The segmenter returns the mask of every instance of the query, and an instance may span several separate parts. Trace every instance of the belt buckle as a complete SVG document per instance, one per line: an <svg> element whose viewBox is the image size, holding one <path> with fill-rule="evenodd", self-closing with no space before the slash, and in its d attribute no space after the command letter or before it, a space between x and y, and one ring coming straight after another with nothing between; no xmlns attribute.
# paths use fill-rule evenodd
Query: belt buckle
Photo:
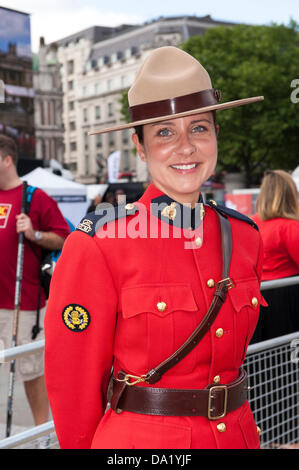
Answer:
<svg viewBox="0 0 299 470"><path fill-rule="evenodd" d="M217 420L222 418L226 416L227 410L228 393L228 389L226 385L216 385L218 386L213 386L209 389L208 406L208 419L211 420ZM210 415L213 410L213 408L211 408L212 404L213 397L212 393L216 390L223 390L224 392L224 398L223 411L220 415L214 416Z"/></svg>
<svg viewBox="0 0 299 470"><path fill-rule="evenodd" d="M228 278L225 278L218 282L217 284L219 284L223 282L225 282L225 286L226 285L228 289L230 289L234 287L235 287L235 286L231 278L230 277L226 277Z"/></svg>
<svg viewBox="0 0 299 470"><path fill-rule="evenodd" d="M145 382L146 375L137 376L129 374L125 374L124 378L122 379L117 378L115 379L119 382L124 382L127 384L125 385L131 386L135 385L141 382ZM130 382L130 379L136 379L132 382Z"/></svg>

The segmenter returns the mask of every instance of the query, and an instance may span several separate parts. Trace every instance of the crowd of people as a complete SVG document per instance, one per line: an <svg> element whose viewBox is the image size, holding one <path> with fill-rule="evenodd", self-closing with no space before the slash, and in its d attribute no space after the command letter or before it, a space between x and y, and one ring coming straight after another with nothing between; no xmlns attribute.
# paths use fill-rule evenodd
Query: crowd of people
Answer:
<svg viewBox="0 0 299 470"><path fill-rule="evenodd" d="M154 216L161 231L166 224L169 231L167 241L160 235L156 238L105 238L102 220L96 209L101 202L122 203L124 194L119 192L95 198L82 222L73 233L54 200L39 188L34 192L28 213L21 211L23 183L17 172L17 149L12 139L0 134L0 337L6 349L10 347L15 305L16 268L20 233L24 233L23 278L18 320L18 344L32 342L32 328L35 323L38 302L41 309L41 329L34 341L45 338L45 381L43 353L33 354L17 360L16 379L22 379L36 426L49 419L49 398L60 448L259 448L259 434L246 396L246 373L242 367L248 345L299 330L299 285L287 286L260 292L260 282L299 276L299 211L298 192L292 177L284 170L273 170L265 172L256 205L256 214L251 218L202 199L201 187L214 171L218 155L217 144L219 128L216 118L216 110L255 103L263 97L254 97L220 104L220 92L213 89L209 75L199 62L178 48L162 47L149 54L129 92L131 122L113 129L134 128L133 141L139 156L148 166L152 181L140 199L127 205L124 216L115 210L109 213L108 224L128 226L132 222L146 225ZM40 260L44 250L60 250L64 248L54 271L48 302L40 288ZM184 249L186 230L193 249ZM248 317L248 303L252 311Z"/></svg>

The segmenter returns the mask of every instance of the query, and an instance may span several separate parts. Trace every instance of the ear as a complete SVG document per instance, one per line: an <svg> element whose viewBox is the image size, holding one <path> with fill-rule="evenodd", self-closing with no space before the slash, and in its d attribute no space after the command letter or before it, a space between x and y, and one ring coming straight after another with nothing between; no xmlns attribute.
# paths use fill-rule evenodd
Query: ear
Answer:
<svg viewBox="0 0 299 470"><path fill-rule="evenodd" d="M144 148L144 147L140 142L137 133L133 133L135 134L132 134L132 140L136 148L138 154L141 160L145 162L146 160L146 156Z"/></svg>
<svg viewBox="0 0 299 470"><path fill-rule="evenodd" d="M13 165L13 161L11 156L9 155L5 155L7 156L3 158L3 161L6 168L8 168Z"/></svg>

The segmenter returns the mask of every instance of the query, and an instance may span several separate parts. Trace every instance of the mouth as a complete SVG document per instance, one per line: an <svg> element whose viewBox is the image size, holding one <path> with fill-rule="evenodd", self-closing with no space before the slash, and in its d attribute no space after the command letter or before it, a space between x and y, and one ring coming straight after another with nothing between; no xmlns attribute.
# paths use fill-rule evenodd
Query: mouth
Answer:
<svg viewBox="0 0 299 470"><path fill-rule="evenodd" d="M187 171L188 173L193 171L198 167L199 163L193 162L195 163L184 164L180 164L170 165L171 168L177 171L186 173Z"/></svg>

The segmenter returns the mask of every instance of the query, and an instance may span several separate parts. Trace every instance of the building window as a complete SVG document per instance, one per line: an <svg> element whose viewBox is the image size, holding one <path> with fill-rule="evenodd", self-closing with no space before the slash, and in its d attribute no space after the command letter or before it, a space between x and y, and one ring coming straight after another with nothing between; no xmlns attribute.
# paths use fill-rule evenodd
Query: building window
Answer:
<svg viewBox="0 0 299 470"><path fill-rule="evenodd" d="M75 121L71 121L70 124L70 130L72 131L76 130L76 122Z"/></svg>
<svg viewBox="0 0 299 470"><path fill-rule="evenodd" d="M69 104L69 110L71 111L75 109L75 102L74 101L70 101Z"/></svg>
<svg viewBox="0 0 299 470"><path fill-rule="evenodd" d="M108 103L108 115L109 117L113 116L114 111L113 107L114 109L113 103Z"/></svg>
<svg viewBox="0 0 299 470"><path fill-rule="evenodd" d="M124 171L129 171L130 167L129 158L129 152L128 150L124 150L123 152L123 156L124 166L123 165Z"/></svg>
<svg viewBox="0 0 299 470"><path fill-rule="evenodd" d="M40 121L41 125L44 125L45 123L44 109L44 105L43 101L40 101Z"/></svg>
<svg viewBox="0 0 299 470"><path fill-rule="evenodd" d="M68 90L73 90L74 88L74 82L75 81L71 80L68 82Z"/></svg>
<svg viewBox="0 0 299 470"><path fill-rule="evenodd" d="M95 118L96 120L101 118L100 107L101 106L95 106Z"/></svg>
<svg viewBox="0 0 299 470"><path fill-rule="evenodd" d="M83 121L86 122L88 121L88 110L89 109L85 108L83 110Z"/></svg>
<svg viewBox="0 0 299 470"><path fill-rule="evenodd" d="M126 129L122 131L122 142L123 144L127 144L129 141L129 133L128 129Z"/></svg>
<svg viewBox="0 0 299 470"><path fill-rule="evenodd" d="M76 162L72 162L68 164L68 167L70 171L75 172L77 171L77 164Z"/></svg>
<svg viewBox="0 0 299 470"><path fill-rule="evenodd" d="M56 102L54 99L52 102L52 110L53 114L52 115L53 121L53 125L57 126L57 109Z"/></svg>
<svg viewBox="0 0 299 470"><path fill-rule="evenodd" d="M76 151L77 150L77 146L76 142L72 142L71 141L70 146L71 151Z"/></svg>
<svg viewBox="0 0 299 470"><path fill-rule="evenodd" d="M96 146L97 148L102 147L102 134L96 134Z"/></svg>
<svg viewBox="0 0 299 470"><path fill-rule="evenodd" d="M110 57L108 56L103 56L98 59L98 66L101 67L105 65L108 65L110 61Z"/></svg>
<svg viewBox="0 0 299 470"><path fill-rule="evenodd" d="M87 150L89 146L89 137L87 132L85 132L84 135L84 146L85 150Z"/></svg>
<svg viewBox="0 0 299 470"><path fill-rule="evenodd" d="M114 132L110 132L109 135L109 145L112 146L115 144L115 137L114 133L115 134Z"/></svg>
<svg viewBox="0 0 299 470"><path fill-rule="evenodd" d="M51 101L48 101L48 125L51 125L52 123L52 112L51 105Z"/></svg>
<svg viewBox="0 0 299 470"><path fill-rule="evenodd" d="M85 175L88 175L89 173L89 156L87 153L85 156Z"/></svg>
<svg viewBox="0 0 299 470"><path fill-rule="evenodd" d="M67 73L69 74L73 74L74 72L74 62L73 60L69 60L67 63Z"/></svg>

